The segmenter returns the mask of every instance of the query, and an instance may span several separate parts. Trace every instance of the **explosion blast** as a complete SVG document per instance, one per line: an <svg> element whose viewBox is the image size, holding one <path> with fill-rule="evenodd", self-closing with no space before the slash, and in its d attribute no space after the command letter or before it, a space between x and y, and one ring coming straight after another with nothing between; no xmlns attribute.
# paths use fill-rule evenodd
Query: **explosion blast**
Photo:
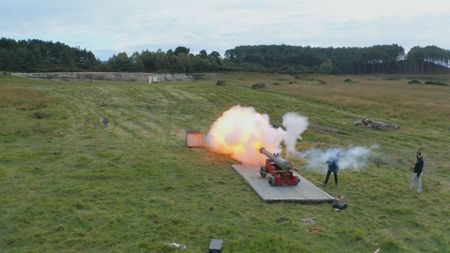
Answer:
<svg viewBox="0 0 450 253"><path fill-rule="evenodd" d="M207 136L207 142L212 151L223 154L229 155L235 159L250 165L263 165L266 157L259 153L259 148L264 147L272 152L279 152L281 143L283 140L289 152L295 152L296 141L304 130L305 131L308 125L308 118L291 112L287 113L283 116L283 126L287 129L276 128L271 125L268 115L259 113L252 107L243 107L237 104L227 111L219 118L214 122Z"/></svg>

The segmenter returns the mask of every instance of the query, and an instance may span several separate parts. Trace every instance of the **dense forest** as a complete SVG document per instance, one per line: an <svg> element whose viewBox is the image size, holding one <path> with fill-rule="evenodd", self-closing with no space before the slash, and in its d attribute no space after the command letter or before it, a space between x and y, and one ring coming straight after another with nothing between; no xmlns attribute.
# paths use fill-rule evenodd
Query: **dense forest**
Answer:
<svg viewBox="0 0 450 253"><path fill-rule="evenodd" d="M188 73L201 72L240 71L260 71L290 73L309 72L317 72L335 74L400 73L414 73L418 74L437 73L450 73L450 51L435 46L413 47L406 55L404 48L398 45L377 45L369 47L353 47L330 48L278 45L239 46L226 51L223 58L216 50L208 54L204 49L197 53L192 53L189 48L181 46L167 51L150 51L146 50L129 55L124 52L112 56L105 63L98 60L92 52L85 49L74 48L59 42L52 42L37 40L17 40L0 38L0 71L40 72L65 71L102 71L135 72L184 72Z"/></svg>
<svg viewBox="0 0 450 253"><path fill-rule="evenodd" d="M0 70L7 71L30 71L34 72L43 71L84 71L94 69L100 64L92 52L71 47L59 42L49 42L38 40L22 40L16 41L11 39L1 38L0 41Z"/></svg>
<svg viewBox="0 0 450 253"><path fill-rule="evenodd" d="M313 72L357 74L374 73L434 73L449 72L450 62L450 51L433 46L421 47L414 47L405 56L405 51L403 47L395 45L377 45L369 47L326 48L279 45L239 46L233 49L226 51L225 57L232 62L239 64L253 64L260 67L282 72L310 71Z"/></svg>
<svg viewBox="0 0 450 253"><path fill-rule="evenodd" d="M222 58L218 52L212 51L209 55L205 50L201 50L198 54L191 53L189 48L180 46L172 50L168 50L166 53L161 50L154 52L146 50L140 53L136 52L129 56L124 52L112 56L103 67L103 69L113 71L144 72L183 72L187 73L204 72L213 72L238 70L239 66L228 61Z"/></svg>

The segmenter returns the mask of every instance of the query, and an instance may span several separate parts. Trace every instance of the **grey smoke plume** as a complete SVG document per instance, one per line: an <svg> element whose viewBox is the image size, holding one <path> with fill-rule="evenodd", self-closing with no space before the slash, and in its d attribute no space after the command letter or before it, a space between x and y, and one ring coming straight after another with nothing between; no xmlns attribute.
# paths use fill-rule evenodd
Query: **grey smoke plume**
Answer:
<svg viewBox="0 0 450 253"><path fill-rule="evenodd" d="M283 115L283 119L283 123L282 123L286 130L283 140L287 150L291 154L296 154L296 145L297 139L301 139L301 134L307 129L308 125L308 118L304 116L299 115L293 112L289 112Z"/></svg>
<svg viewBox="0 0 450 253"><path fill-rule="evenodd" d="M332 160L336 160L340 170L350 170L357 171L363 169L367 164L369 159L373 152L376 146L367 147L359 146L343 148L332 148L325 150L315 149L311 149L301 153L302 157L308 160L306 168L315 171L323 171L326 167L326 162Z"/></svg>

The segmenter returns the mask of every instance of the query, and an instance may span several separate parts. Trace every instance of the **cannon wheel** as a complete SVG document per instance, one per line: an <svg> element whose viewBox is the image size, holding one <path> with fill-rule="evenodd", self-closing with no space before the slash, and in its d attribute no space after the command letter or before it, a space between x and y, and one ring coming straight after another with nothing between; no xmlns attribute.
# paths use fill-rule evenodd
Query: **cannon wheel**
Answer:
<svg viewBox="0 0 450 253"><path fill-rule="evenodd" d="M271 186L275 186L276 185L276 181L275 177L271 176L268 178L268 181Z"/></svg>
<svg viewBox="0 0 450 253"><path fill-rule="evenodd" d="M265 167L261 167L260 169L260 173L261 177L265 178L267 174L267 171Z"/></svg>

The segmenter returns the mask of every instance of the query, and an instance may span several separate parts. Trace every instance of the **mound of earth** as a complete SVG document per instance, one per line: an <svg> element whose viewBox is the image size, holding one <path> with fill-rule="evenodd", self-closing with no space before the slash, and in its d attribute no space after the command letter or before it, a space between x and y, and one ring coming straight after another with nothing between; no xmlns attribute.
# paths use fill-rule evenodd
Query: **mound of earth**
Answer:
<svg viewBox="0 0 450 253"><path fill-rule="evenodd" d="M362 126L368 128L376 129L377 130L395 130L400 128L400 126L395 124L390 123L386 123L379 121L377 121L366 118L367 119L362 120L358 120L354 122L354 125Z"/></svg>

